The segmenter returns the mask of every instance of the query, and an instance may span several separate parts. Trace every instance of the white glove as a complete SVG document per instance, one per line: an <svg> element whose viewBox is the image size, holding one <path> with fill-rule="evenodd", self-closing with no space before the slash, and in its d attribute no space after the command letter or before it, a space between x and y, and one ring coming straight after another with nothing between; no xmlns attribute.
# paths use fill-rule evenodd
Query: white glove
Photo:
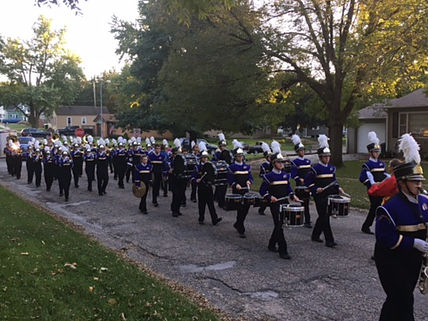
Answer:
<svg viewBox="0 0 428 321"><path fill-rule="evenodd" d="M386 173L385 174L386 178L390 178L392 176L390 174Z"/></svg>
<svg viewBox="0 0 428 321"><path fill-rule="evenodd" d="M428 253L428 242L424 241L420 239L415 238L413 247L420 251L420 252L424 253Z"/></svg>
<svg viewBox="0 0 428 321"><path fill-rule="evenodd" d="M367 178L369 179L371 185L374 185L375 184L374 177L372 173L368 171L366 171Z"/></svg>

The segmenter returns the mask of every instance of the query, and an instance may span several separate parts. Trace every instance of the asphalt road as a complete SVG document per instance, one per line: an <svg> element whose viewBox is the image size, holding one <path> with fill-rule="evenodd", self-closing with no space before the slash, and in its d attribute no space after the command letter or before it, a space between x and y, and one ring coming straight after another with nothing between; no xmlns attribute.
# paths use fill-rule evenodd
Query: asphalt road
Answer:
<svg viewBox="0 0 428 321"><path fill-rule="evenodd" d="M67 204L58 195L58 185L56 181L51 192L46 192L44 182L40 188L26 184L26 171L23 163L22 179L18 181L7 174L4 160L0 160L0 184L34 202L83 227L85 232L112 249L125 251L128 257L145 265L155 272L191 288L204 295L210 303L233 317L251 320L333 320L348 321L377 320L385 295L380 285L374 263L371 259L375 237L359 232L366 213L353 210L347 218L332 219L332 226L338 246L333 249L310 241L311 229L303 228L286 228L285 233L292 260L281 260L277 254L267 251L267 244L273 225L268 209L266 217L258 215L257 209L251 208L246 221L247 239L240 239L232 226L236 213L217 210L223 221L217 226L211 226L206 212L206 225L198 225L197 205L188 201L187 207L182 209L184 215L178 218L171 217L170 209L171 196L159 199L160 206L154 209L149 202L149 215L142 215L138 209L139 200L131 194L131 185L126 183L125 190L118 189L117 182L111 178L107 190L107 195L100 197L96 191L90 193L85 190L86 180L84 176L78 189L71 187L70 200ZM415 290L415 320L428 320L428 299ZM311 207L312 219L316 218L316 211Z"/></svg>

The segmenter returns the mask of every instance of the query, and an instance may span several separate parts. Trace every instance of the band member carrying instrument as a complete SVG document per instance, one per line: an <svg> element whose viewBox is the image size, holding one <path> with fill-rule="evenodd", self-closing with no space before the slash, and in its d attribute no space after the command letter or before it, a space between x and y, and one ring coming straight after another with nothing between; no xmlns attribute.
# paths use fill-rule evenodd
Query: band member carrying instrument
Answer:
<svg viewBox="0 0 428 321"><path fill-rule="evenodd" d="M218 217L215 209L213 195L213 190L212 186L215 178L215 172L216 170L214 166L209 160L209 155L207 151L203 150L200 157L200 162L196 166L194 171L192 180L197 184L198 198L199 218L198 220L199 224L204 224L205 212L205 208L207 205L211 216L212 225L216 225L223 219Z"/></svg>
<svg viewBox="0 0 428 321"><path fill-rule="evenodd" d="M120 189L124 189L124 179L127 168L127 164L128 158L127 150L125 148L125 141L122 137L118 137L118 147L116 151L115 150L116 166L116 170L118 182L118 186Z"/></svg>
<svg viewBox="0 0 428 321"><path fill-rule="evenodd" d="M181 154L181 144L180 140L176 138L174 141L175 148L173 150L173 158L171 162L171 167L170 172L172 175L172 192L173 194L171 206L172 216L175 217L182 215L180 211L180 207L185 199L185 189L187 181L184 177L184 173L186 165L185 161L185 157Z"/></svg>
<svg viewBox="0 0 428 321"><path fill-rule="evenodd" d="M108 156L105 150L105 147L103 139L99 139L99 150L97 154L96 155L96 166L97 164L96 171L97 180L98 194L101 196L105 194L106 194L106 188L108 184L109 179L109 175L108 170L109 169Z"/></svg>
<svg viewBox="0 0 428 321"><path fill-rule="evenodd" d="M95 148L90 148L92 147L88 144L85 146L86 150L84 158L85 162L85 171L87 178L88 185L87 189L88 191L92 191L92 182L94 181L95 177L96 154L96 152Z"/></svg>
<svg viewBox="0 0 428 321"><path fill-rule="evenodd" d="M218 135L219 139L218 145L218 149L215 153L213 159L213 161L218 161L222 160L226 162L229 166L232 162L232 156L230 152L226 147L227 145L224 134L223 133L219 133ZM225 208L225 198L227 190L227 185L219 185L215 187L214 199L218 202L218 206L221 208Z"/></svg>
<svg viewBox="0 0 428 321"><path fill-rule="evenodd" d="M330 217L327 212L328 200L328 196L339 192L344 193L343 189L339 185L336 179L336 169L333 165L329 164L331 154L328 143L328 139L326 135L320 135L318 139L319 143L319 148L317 152L320 162L314 165L305 178L304 184L309 187L314 199L318 215L318 217L313 230L311 239L315 242L323 242L320 238L321 233L324 233L325 241L325 245L328 247L333 247L337 245L334 239L330 224Z"/></svg>
<svg viewBox="0 0 428 321"><path fill-rule="evenodd" d="M295 192L298 197L303 201L304 211L304 226L308 228L312 227L311 223L311 219L309 209L309 202L310 200L309 189L306 188L304 180L306 176L311 170L311 161L307 158L305 158L305 147L301 141L300 137L297 135L293 135L291 139L294 145L294 148L298 156L297 158L292 161L291 177L295 180L296 186Z"/></svg>
<svg viewBox="0 0 428 321"><path fill-rule="evenodd" d="M191 198L190 196L191 201L196 203L197 199L196 194L197 196L197 189L198 185L196 181L192 179L191 182ZM198 163L200 156L200 148L198 144L194 144L194 145L192 148L192 153L197 162ZM202 149L201 150L202 152Z"/></svg>
<svg viewBox="0 0 428 321"><path fill-rule="evenodd" d="M391 176L385 172L385 163L379 160L379 157L381 149L379 144L379 140L375 132L368 132L368 136L370 143L367 147L370 157L368 161L363 164L362 169L360 175L360 182L364 184L369 189L373 185L380 182ZM377 208L382 204L382 197L368 195L370 200L370 208L367 216L362 226L361 231L367 234L373 234L370 228L373 223L375 216L375 212Z"/></svg>
<svg viewBox="0 0 428 321"><path fill-rule="evenodd" d="M233 194L240 194L242 195L248 192L253 181L250 165L246 164L243 159L244 159L244 153L241 147L235 150L235 159L234 163L230 164L229 169L229 174L228 179L231 186ZM244 222L249 210L250 205L243 204L239 204L237 210L237 216L236 221L233 226L238 231L240 238L246 238L245 231Z"/></svg>
<svg viewBox="0 0 428 321"><path fill-rule="evenodd" d="M380 321L414 321L413 308L414 301L413 292L417 283L422 263L423 254L428 252L428 242L425 241L427 236L428 208L428 196L420 194L422 188L423 172L420 162L419 146L412 136L404 133L399 142L399 150L404 153L405 163L397 165L394 169L394 174L397 180L399 192L383 206L379 207L376 212L376 231L375 260L381 284L387 296L381 310Z"/></svg>
<svg viewBox="0 0 428 321"><path fill-rule="evenodd" d="M48 146L45 146L44 149L43 164L44 176L46 187L46 191L50 192L54 179L54 159L51 150Z"/></svg>
<svg viewBox="0 0 428 321"><path fill-rule="evenodd" d="M33 163L35 178L35 183L36 187L40 187L41 184L42 170L43 155L40 149L40 146L38 141L36 141L35 146L35 151L32 157L33 157Z"/></svg>
<svg viewBox="0 0 428 321"><path fill-rule="evenodd" d="M73 145L73 149L71 153L71 157L73 161L73 176L75 189L79 187L79 179L82 175L83 169L83 164L84 156L80 148L80 143L79 145L78 140L76 140L76 141Z"/></svg>
<svg viewBox="0 0 428 321"><path fill-rule="evenodd" d="M146 200L149 188L152 182L152 172L153 168L152 164L148 162L148 156L144 154L141 156L141 160L139 164L135 165L134 169L133 179L133 183L137 188L141 188L144 184L143 192L141 196L141 200L139 206L139 210L144 214L148 214L147 209Z"/></svg>
<svg viewBox="0 0 428 321"><path fill-rule="evenodd" d="M272 165L271 160L272 153L270 148L268 144L264 142L262 142L261 146L265 160L260 166L259 176L263 179L264 175L268 174L272 169ZM265 215L264 212L266 208L266 204L262 204L259 208L258 213L261 215Z"/></svg>
<svg viewBox="0 0 428 321"><path fill-rule="evenodd" d="M60 198L64 194L66 203L69 199L69 190L71 182L72 174L72 169L73 163L68 151L67 151L65 147L61 157L58 162L59 171L58 172L58 176L60 191Z"/></svg>
<svg viewBox="0 0 428 321"><path fill-rule="evenodd" d="M161 152L161 146L155 143L154 148L148 155L149 160L153 167L153 179L152 202L155 207L159 206L157 199L159 195L162 179L163 172L166 166L166 161L163 154Z"/></svg>
<svg viewBox="0 0 428 321"><path fill-rule="evenodd" d="M287 249L287 244L284 235L283 227L284 221L284 215L280 209L280 205L288 203L287 196L297 201L300 201L294 194L290 185L290 174L283 171L284 167L283 163L284 159L281 153L277 153L271 156L272 162L272 171L264 175L262 184L260 188L260 193L269 203L270 208L274 224L274 228L268 244L268 249L273 252L278 252L280 257L284 259L290 259ZM276 246L278 243L278 249Z"/></svg>
<svg viewBox="0 0 428 321"><path fill-rule="evenodd" d="M163 173L162 178L161 187L163 192L163 196L166 197L168 196L168 181L169 163L170 153L168 150L168 141L165 139L163 139L161 147L161 152L164 158L165 162L165 169Z"/></svg>

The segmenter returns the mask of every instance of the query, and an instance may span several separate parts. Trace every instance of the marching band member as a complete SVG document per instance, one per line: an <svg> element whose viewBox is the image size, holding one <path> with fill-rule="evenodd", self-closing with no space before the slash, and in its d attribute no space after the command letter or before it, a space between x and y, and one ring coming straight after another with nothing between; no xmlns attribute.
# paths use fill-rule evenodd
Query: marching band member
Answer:
<svg viewBox="0 0 428 321"><path fill-rule="evenodd" d="M264 142L262 142L261 146L265 160L260 166L259 176L263 179L264 175L268 174L272 169L272 165L271 160L272 153L270 148L268 144ZM266 204L265 206L264 204L259 207L258 213L261 215L265 215L264 212L266 208Z"/></svg>
<svg viewBox="0 0 428 321"><path fill-rule="evenodd" d="M157 199L159 195L163 172L166 166L164 156L161 152L161 147L159 144L155 144L153 152L148 153L148 158L153 167L153 179L152 202L154 207L158 207L158 203Z"/></svg>
<svg viewBox="0 0 428 321"><path fill-rule="evenodd" d="M106 194L106 188L108 184L109 178L108 168L109 168L108 160L108 156L105 150L104 140L101 138L98 142L99 148L98 152L96 155L96 172L97 180L98 194L101 196L105 194Z"/></svg>
<svg viewBox="0 0 428 321"><path fill-rule="evenodd" d="M73 163L68 151L67 151L65 147L62 152L62 156L59 158L58 163L58 177L59 183L60 197L65 196L66 203L69 199L69 191L71 180L72 174L71 174Z"/></svg>
<svg viewBox="0 0 428 321"><path fill-rule="evenodd" d="M153 167L151 163L149 163L149 157L145 153L141 157L141 162L134 167L133 183L138 187L142 186L140 185L144 183L146 188L145 193L141 198L139 206L139 210L144 214L148 214L147 209L146 200L149 188L152 183L152 173Z"/></svg>
<svg viewBox="0 0 428 321"><path fill-rule="evenodd" d="M46 191L50 192L54 179L54 159L52 155L51 149L47 146L45 146L44 149L43 164L44 172L44 176L46 187Z"/></svg>
<svg viewBox="0 0 428 321"><path fill-rule="evenodd" d="M362 169L360 175L360 182L367 186L367 191L373 184L381 182L390 175L385 172L385 163L379 160L380 149L379 140L375 132L368 132L368 136L370 143L367 147L370 157L368 161L362 165ZM370 208L367 216L362 226L361 231L367 234L373 234L370 228L373 223L375 216L375 212L377 208L382 204L382 197L368 195L370 200Z"/></svg>
<svg viewBox="0 0 428 321"><path fill-rule="evenodd" d="M334 239L330 224L330 217L327 212L328 202L328 196L339 192L344 193L343 189L339 185L336 179L336 169L333 165L329 164L331 154L328 143L328 138L324 135L320 135L318 139L319 143L319 148L317 152L320 162L314 165L311 170L307 175L304 180L305 185L309 188L313 196L318 214L318 218L313 229L311 240L315 242L323 242L320 238L321 233L324 233L325 241L325 245L328 247L333 247L337 245Z"/></svg>
<svg viewBox="0 0 428 321"><path fill-rule="evenodd" d="M164 158L165 162L165 169L163 173L161 184L161 187L163 191L163 196L166 197L168 196L168 181L169 163L170 153L168 150L168 141L165 139L163 139L161 147L161 152Z"/></svg>
<svg viewBox="0 0 428 321"><path fill-rule="evenodd" d="M33 157L34 155L33 150L35 138L32 138L33 140L29 142L28 147L28 149L22 153L22 154L26 161L27 179L27 183L30 184L32 183L34 175L34 170Z"/></svg>
<svg viewBox="0 0 428 321"><path fill-rule="evenodd" d="M43 156L40 149L40 145L39 141L35 141L35 151L32 157L34 171L35 177L35 183L36 187L40 187L41 183L42 171L42 164Z"/></svg>
<svg viewBox="0 0 428 321"><path fill-rule="evenodd" d="M172 175L172 198L171 209L173 218L182 215L179 208L185 199L185 189L187 182L184 178L185 164L185 158L182 154L181 143L177 137L174 141L175 148L173 149L173 153L170 172Z"/></svg>
<svg viewBox="0 0 428 321"><path fill-rule="evenodd" d="M130 141L129 139L128 142L127 161L127 168L125 176L126 177L126 181L128 184L130 177L132 171L133 173L133 168L134 164L133 163L133 159L134 149L136 145L136 143L134 147L134 140L133 142L132 138L135 140L135 137L132 137Z"/></svg>
<svg viewBox="0 0 428 321"><path fill-rule="evenodd" d="M16 141L16 143L12 143L12 150L11 154L13 166L14 170L13 169L14 174L18 180L21 178L22 162L22 150L20 146L19 141Z"/></svg>
<svg viewBox="0 0 428 321"><path fill-rule="evenodd" d="M296 186L305 186L304 180L306 176L311 170L311 161L307 158L305 158L305 147L301 141L300 137L297 135L293 135L291 139L294 145L294 148L298 156L297 158L292 161L291 177L295 180ZM308 228L312 227L311 223L311 219L309 209L309 194L308 197L300 197L303 202L304 210L304 226Z"/></svg>
<svg viewBox="0 0 428 321"><path fill-rule="evenodd" d="M87 189L88 191L92 191L92 183L95 179L95 175L96 155L96 150L95 148L91 148L89 144L85 145L86 151L84 158L85 162L85 172L87 177L88 185Z"/></svg>
<svg viewBox="0 0 428 321"><path fill-rule="evenodd" d="M270 208L274 224L274 228L269 241L268 247L269 251L278 252L280 257L284 259L290 259L287 249L287 244L285 239L283 230L284 216L280 211L280 204L288 204L287 195L298 202L300 200L294 194L290 185L290 174L283 171L284 169L284 159L281 153L276 153L271 157L272 161L272 171L264 175L262 184L260 188L260 195L268 201L270 205ZM278 243L278 249L276 246Z"/></svg>
<svg viewBox="0 0 428 321"><path fill-rule="evenodd" d="M404 153L405 162L396 166L393 171L397 181L399 192L385 204L376 210L376 231L375 260L381 284L387 296L381 310L380 321L414 321L413 305L414 301L413 292L419 277L422 263L422 253L428 253L428 244L425 240L427 236L428 208L428 196L420 194L422 188L423 172L420 162L419 146L412 136L404 133L399 142L399 150Z"/></svg>
<svg viewBox="0 0 428 321"><path fill-rule="evenodd" d="M79 179L82 175L83 170L83 166L84 156L80 148L80 143L77 142L80 141L76 139L74 144L73 145L73 149L71 153L71 157L73 161L73 176L75 189L79 187Z"/></svg>
<svg viewBox="0 0 428 321"><path fill-rule="evenodd" d="M251 167L244 162L244 153L242 148L238 147L235 151L235 162L229 165L229 174L228 179L231 186L233 194L240 194L242 195L249 191L251 185L253 181L253 178L251 172ZM233 226L238 231L240 238L246 238L244 222L249 210L249 205L239 204L237 211L237 216L236 221Z"/></svg>
<svg viewBox="0 0 428 321"><path fill-rule="evenodd" d="M197 184L195 180L191 180L191 198L190 196L191 201L196 203L197 199L196 197L198 184ZM194 144L192 148L192 153L193 155L196 159L198 163L198 161L200 157L200 148L198 144L196 144L192 141L193 145Z"/></svg>
<svg viewBox="0 0 428 321"><path fill-rule="evenodd" d="M227 145L224 134L223 133L219 133L218 135L219 139L218 145L218 149L215 153L213 159L213 161L221 161L219 160L225 161L229 166L232 162L232 156L230 152L226 147ZM221 208L225 208L225 198L227 190L227 185L219 185L215 187L214 199L218 202L218 206Z"/></svg>
<svg viewBox="0 0 428 321"><path fill-rule="evenodd" d="M116 160L115 162L116 166L115 174L117 174L118 183L118 187L122 189L124 189L124 179L127 169L128 156L127 151L124 144L124 139L121 138L123 137L119 137L118 140L118 149L115 151L114 156Z"/></svg>

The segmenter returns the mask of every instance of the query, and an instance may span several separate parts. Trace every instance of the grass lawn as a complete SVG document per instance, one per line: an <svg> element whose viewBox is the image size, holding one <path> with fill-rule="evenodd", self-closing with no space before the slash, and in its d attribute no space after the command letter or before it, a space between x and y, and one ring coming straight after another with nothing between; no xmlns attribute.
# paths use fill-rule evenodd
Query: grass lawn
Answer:
<svg viewBox="0 0 428 321"><path fill-rule="evenodd" d="M81 234L0 187L0 320L7 320L185 320L218 320L211 311L201 308L182 295L174 291L164 283L155 279L133 264L127 262L114 253L101 246L96 242Z"/></svg>
<svg viewBox="0 0 428 321"><path fill-rule="evenodd" d="M31 126L27 124L11 123L10 124L6 124L4 125L10 128L10 129L15 130L18 132L20 132L22 129L30 127Z"/></svg>

